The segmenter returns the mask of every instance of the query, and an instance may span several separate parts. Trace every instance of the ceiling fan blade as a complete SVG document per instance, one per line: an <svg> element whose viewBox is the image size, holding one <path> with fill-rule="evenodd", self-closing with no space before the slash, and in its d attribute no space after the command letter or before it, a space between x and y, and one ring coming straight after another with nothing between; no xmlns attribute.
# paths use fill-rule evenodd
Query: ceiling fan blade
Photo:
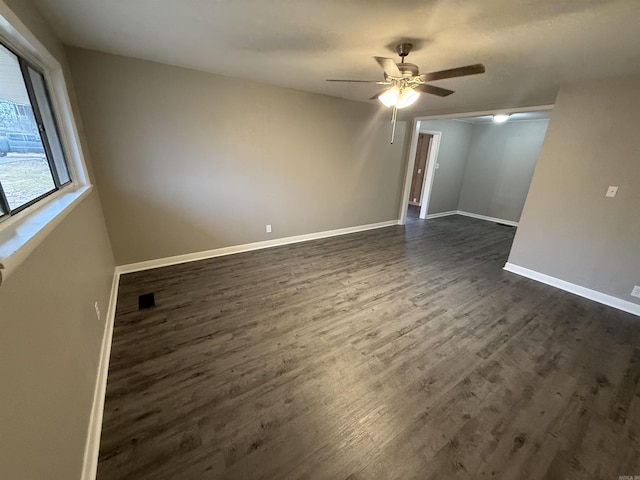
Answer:
<svg viewBox="0 0 640 480"><path fill-rule="evenodd" d="M370 100L373 100L378 99L379 96L383 94L391 88L393 87L389 87L384 89L383 89L375 94L375 95L370 98Z"/></svg>
<svg viewBox="0 0 640 480"><path fill-rule="evenodd" d="M330 82L342 82L361 83L377 83L380 81L374 80L360 80L340 79L328 79L325 81Z"/></svg>
<svg viewBox="0 0 640 480"><path fill-rule="evenodd" d="M391 76L397 77L401 77L402 75L393 59L382 57L374 57L383 69L386 75Z"/></svg>
<svg viewBox="0 0 640 480"><path fill-rule="evenodd" d="M451 78L464 76L484 73L485 69L484 65L480 64L475 64L473 65L465 66L451 69L434 72L420 75L420 78L424 81L432 81Z"/></svg>
<svg viewBox="0 0 640 480"><path fill-rule="evenodd" d="M427 93L443 97L450 95L454 93L454 91L426 84L422 84L415 87L415 90L418 90Z"/></svg>

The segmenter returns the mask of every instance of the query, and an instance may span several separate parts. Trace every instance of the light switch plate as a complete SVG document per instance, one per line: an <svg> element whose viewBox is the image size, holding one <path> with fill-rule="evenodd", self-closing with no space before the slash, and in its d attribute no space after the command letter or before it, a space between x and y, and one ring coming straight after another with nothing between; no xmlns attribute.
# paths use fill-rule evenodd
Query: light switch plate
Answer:
<svg viewBox="0 0 640 480"><path fill-rule="evenodd" d="M632 296L640 298L640 286L636 285L633 289L631 293Z"/></svg>
<svg viewBox="0 0 640 480"><path fill-rule="evenodd" d="M618 190L618 186L609 186L606 195L606 197L610 197L612 198L616 196Z"/></svg>

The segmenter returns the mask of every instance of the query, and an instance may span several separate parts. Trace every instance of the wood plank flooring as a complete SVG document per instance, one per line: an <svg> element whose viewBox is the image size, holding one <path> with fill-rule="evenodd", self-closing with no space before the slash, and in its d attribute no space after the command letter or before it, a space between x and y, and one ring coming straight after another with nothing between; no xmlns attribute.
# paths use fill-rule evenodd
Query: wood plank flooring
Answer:
<svg viewBox="0 0 640 480"><path fill-rule="evenodd" d="M98 479L478 479L616 479L621 475L640 475L640 318L502 271L516 229L466 217L454 216L424 221L411 217L406 227L398 226L124 275L121 280L110 365L98 470ZM154 291L157 307L138 311L137 296Z"/></svg>

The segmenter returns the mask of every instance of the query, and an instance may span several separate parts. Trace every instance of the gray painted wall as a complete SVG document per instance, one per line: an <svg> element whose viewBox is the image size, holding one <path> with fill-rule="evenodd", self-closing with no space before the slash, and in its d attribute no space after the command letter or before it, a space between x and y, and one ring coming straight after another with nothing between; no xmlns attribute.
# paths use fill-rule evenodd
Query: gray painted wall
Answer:
<svg viewBox="0 0 640 480"><path fill-rule="evenodd" d="M537 120L533 121L515 121L502 124L473 124L468 158L458 206L459 210L515 222L519 221L548 124L548 120Z"/></svg>
<svg viewBox="0 0 640 480"><path fill-rule="evenodd" d="M75 479L80 475L102 339L105 326L105 315L115 266L97 192L93 192L82 201L0 287L0 476L7 479ZM28 0L4 0L8 5L61 63L65 65L64 50ZM103 310L103 321L97 321L93 306L96 299Z"/></svg>
<svg viewBox="0 0 640 480"><path fill-rule="evenodd" d="M640 285L640 134L640 76L567 85L561 89L552 114L548 132L544 143L509 259L511 263L632 302L640 304L640 299L629 296L633 285ZM620 186L617 198L605 198L608 185Z"/></svg>
<svg viewBox="0 0 640 480"><path fill-rule="evenodd" d="M447 120L430 120L421 121L420 131L433 131L442 132L438 154L439 167L435 172L431 195L428 208L428 214L453 211L457 210L470 146L472 127L470 123Z"/></svg>
<svg viewBox="0 0 640 480"><path fill-rule="evenodd" d="M429 120L421 122L421 131L429 130L442 132L440 149L438 155L439 168L435 172L428 214L459 210L516 222L519 220L549 120L517 121L504 124L476 124L452 120Z"/></svg>
<svg viewBox="0 0 640 480"><path fill-rule="evenodd" d="M397 219L404 167L405 121L398 125L396 144L390 145L389 111L370 105L92 51L71 48L67 51L117 264L124 264L223 247ZM265 234L265 224L272 224L273 234Z"/></svg>

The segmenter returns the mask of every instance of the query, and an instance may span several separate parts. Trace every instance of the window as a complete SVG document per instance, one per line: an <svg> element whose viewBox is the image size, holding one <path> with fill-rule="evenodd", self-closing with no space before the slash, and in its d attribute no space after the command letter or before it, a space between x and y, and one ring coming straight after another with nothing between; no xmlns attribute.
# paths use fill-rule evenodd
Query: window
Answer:
<svg viewBox="0 0 640 480"><path fill-rule="evenodd" d="M92 191L70 103L66 80L60 63L10 9L4 1L0 0L0 287L48 236Z"/></svg>
<svg viewBox="0 0 640 480"><path fill-rule="evenodd" d="M61 143L47 88L43 74L26 60L0 43L0 219L13 215L72 182Z"/></svg>

